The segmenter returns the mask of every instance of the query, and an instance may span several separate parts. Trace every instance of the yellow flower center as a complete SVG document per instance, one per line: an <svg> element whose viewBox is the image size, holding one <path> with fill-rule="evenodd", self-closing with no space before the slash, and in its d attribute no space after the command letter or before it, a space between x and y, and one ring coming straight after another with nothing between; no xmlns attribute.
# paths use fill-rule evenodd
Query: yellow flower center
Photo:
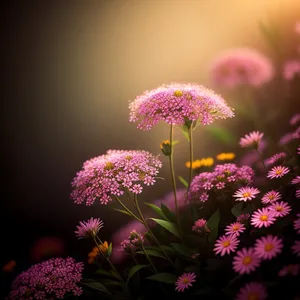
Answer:
<svg viewBox="0 0 300 300"><path fill-rule="evenodd" d="M264 250L268 252L272 250L273 250L274 246L272 243L267 243L264 248L266 249Z"/></svg>
<svg viewBox="0 0 300 300"><path fill-rule="evenodd" d="M185 284L189 283L189 279L187 278L185 278L181 281Z"/></svg>
<svg viewBox="0 0 300 300"><path fill-rule="evenodd" d="M230 242L231 241L227 240L223 242L222 243L223 247L227 247L230 246Z"/></svg>
<svg viewBox="0 0 300 300"><path fill-rule="evenodd" d="M256 293L250 292L248 295L248 296L247 300L259 300L259 295Z"/></svg>
<svg viewBox="0 0 300 300"><path fill-rule="evenodd" d="M276 170L275 174L277 175L281 175L283 172L283 170L281 169L277 170Z"/></svg>
<svg viewBox="0 0 300 300"><path fill-rule="evenodd" d="M269 199L272 200L276 197L272 194L273 195L269 195Z"/></svg>
<svg viewBox="0 0 300 300"><path fill-rule="evenodd" d="M252 257L250 256L245 256L242 262L243 262L244 265L249 265L252 261Z"/></svg>
<svg viewBox="0 0 300 300"><path fill-rule="evenodd" d="M277 206L276 209L276 211L280 212L283 211L283 207L281 206Z"/></svg>
<svg viewBox="0 0 300 300"><path fill-rule="evenodd" d="M114 168L114 164L112 162L108 162L105 164L105 168L103 169L108 170L112 170Z"/></svg>
<svg viewBox="0 0 300 300"><path fill-rule="evenodd" d="M250 195L250 193L249 192L245 192L243 195L243 197L249 197Z"/></svg>
<svg viewBox="0 0 300 300"><path fill-rule="evenodd" d="M261 217L260 215L260 220L263 221L267 221L268 220L268 216L266 215L262 215Z"/></svg>
<svg viewBox="0 0 300 300"><path fill-rule="evenodd" d="M180 90L175 90L174 92L174 96L179 97L183 95L182 91Z"/></svg>
<svg viewBox="0 0 300 300"><path fill-rule="evenodd" d="M127 160L131 160L133 157L129 155L130 156L126 156L125 159Z"/></svg>
<svg viewBox="0 0 300 300"><path fill-rule="evenodd" d="M233 231L236 231L240 229L240 226L238 225L234 225L232 228Z"/></svg>

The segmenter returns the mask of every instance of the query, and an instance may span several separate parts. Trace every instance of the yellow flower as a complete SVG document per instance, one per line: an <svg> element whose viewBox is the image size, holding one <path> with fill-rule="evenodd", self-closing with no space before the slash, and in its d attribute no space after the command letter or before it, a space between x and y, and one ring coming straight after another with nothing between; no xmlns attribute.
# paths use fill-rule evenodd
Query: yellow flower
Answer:
<svg viewBox="0 0 300 300"><path fill-rule="evenodd" d="M171 154L171 152L172 148L169 140L163 140L160 145L161 150L164 155L166 156L170 156Z"/></svg>
<svg viewBox="0 0 300 300"><path fill-rule="evenodd" d="M201 165L207 167L209 167L213 165L214 163L214 159L212 157L209 157L201 159Z"/></svg>
<svg viewBox="0 0 300 300"><path fill-rule="evenodd" d="M196 169L201 167L202 165L201 161L199 160L194 160L192 163L192 169ZM191 167L191 162L189 161L188 160L185 164L186 167L189 168Z"/></svg>
<svg viewBox="0 0 300 300"><path fill-rule="evenodd" d="M89 264L93 264L94 263L97 256L101 251L102 254L106 254L107 251L109 246L108 247L108 242L106 241L102 244L104 245L99 245L99 249L98 247L94 247L90 253L88 253L88 258L89 256L88 262Z"/></svg>
<svg viewBox="0 0 300 300"><path fill-rule="evenodd" d="M235 158L235 154L230 152L228 153L221 153L216 156L217 160L222 160L220 161L225 160L233 160Z"/></svg>

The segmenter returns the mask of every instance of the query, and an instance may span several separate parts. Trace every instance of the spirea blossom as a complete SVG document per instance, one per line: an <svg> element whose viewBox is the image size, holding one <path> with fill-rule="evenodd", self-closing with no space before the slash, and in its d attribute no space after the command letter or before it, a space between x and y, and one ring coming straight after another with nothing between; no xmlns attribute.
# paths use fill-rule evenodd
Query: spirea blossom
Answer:
<svg viewBox="0 0 300 300"><path fill-rule="evenodd" d="M79 238L92 237L92 238L96 236L101 228L103 228L103 221L98 218L91 218L87 221L81 221L77 227L77 231L75 231L76 236Z"/></svg>
<svg viewBox="0 0 300 300"><path fill-rule="evenodd" d="M291 248L292 251L295 255L300 256L300 240L296 240L298 241L295 241Z"/></svg>
<svg viewBox="0 0 300 300"><path fill-rule="evenodd" d="M77 173L72 183L73 189L71 196L75 203L80 204L84 202L90 207L98 198L101 204L106 204L112 200L112 196L121 196L126 188L127 189L134 194L140 194L142 191L142 183L149 186L154 184L156 175L157 175L162 165L161 161L150 153L146 151L138 150L109 150L106 154L89 160L84 163L82 170Z"/></svg>
<svg viewBox="0 0 300 300"><path fill-rule="evenodd" d="M236 236L230 235L223 235L216 241L214 250L216 254L221 254L219 255L223 256L226 254L230 254L230 252L235 252L236 249L239 243L239 241Z"/></svg>
<svg viewBox="0 0 300 300"><path fill-rule="evenodd" d="M175 291L180 292L182 292L187 289L193 285L192 283L196 281L196 274L193 272L189 273L185 273L183 274L179 277L178 278L175 284Z"/></svg>
<svg viewBox="0 0 300 300"><path fill-rule="evenodd" d="M210 232L209 228L207 226L207 221L203 219L197 219L199 220L195 221L194 225L192 227L192 231L196 232L200 234L206 233Z"/></svg>
<svg viewBox="0 0 300 300"><path fill-rule="evenodd" d="M148 130L161 121L175 125L184 125L186 120L193 121L198 121L205 125L211 124L216 119L222 119L229 118L234 116L232 109L228 106L223 98L212 91L202 86L195 84L186 84L172 83L167 85L163 85L150 91L146 91L129 104L130 114L129 122L138 122L137 126L139 129Z"/></svg>
<svg viewBox="0 0 300 300"><path fill-rule="evenodd" d="M250 133L245 135L245 136L241 138L239 143L241 147L246 148L252 148L257 149L262 139L264 134L258 131L254 131Z"/></svg>
<svg viewBox="0 0 300 300"><path fill-rule="evenodd" d="M260 260L255 253L254 248L244 248L242 249L236 253L236 255L233 259L233 267L234 271L240 274L248 274L255 270L260 264Z"/></svg>
<svg viewBox="0 0 300 300"><path fill-rule="evenodd" d="M44 299L63 299L68 292L76 296L80 296L82 293L82 289L76 285L82 280L83 263L76 262L73 258L69 257L65 259L61 258L54 258L32 266L27 270L19 274L13 282L12 285L12 290L7 298L11 300Z"/></svg>
<svg viewBox="0 0 300 300"><path fill-rule="evenodd" d="M271 211L267 208L261 208L263 209L258 209L258 210L254 212L251 218L251 225L254 225L252 226L260 228L263 227L268 227L274 223L276 219L273 212Z"/></svg>
<svg viewBox="0 0 300 300"><path fill-rule="evenodd" d="M266 236L261 238L256 241L255 246L255 252L259 258L264 259L268 259L268 260L275 257L280 253L281 253L283 247L283 243L282 239L277 237L277 236L268 235Z"/></svg>
<svg viewBox="0 0 300 300"><path fill-rule="evenodd" d="M274 190L272 190L270 191L265 194L264 195L261 200L262 203L265 204L269 204L275 202L280 199L282 198L281 194L278 192Z"/></svg>
<svg viewBox="0 0 300 300"><path fill-rule="evenodd" d="M271 179L278 178L280 178L287 174L290 171L289 168L288 168L284 166L276 166L272 168L268 173L267 177Z"/></svg>
<svg viewBox="0 0 300 300"><path fill-rule="evenodd" d="M250 214L248 213L243 214L239 215L236 219L237 222L245 224L243 223L246 223L250 218Z"/></svg>
<svg viewBox="0 0 300 300"><path fill-rule="evenodd" d="M256 188L250 187L243 187L238 190L237 190L233 196L234 197L236 198L236 201L243 201L245 202L253 199L257 197L255 196L261 192Z"/></svg>
<svg viewBox="0 0 300 300"><path fill-rule="evenodd" d="M240 184L248 184L253 180L254 172L252 168L247 166L238 167L237 165L228 163L224 164L216 165L212 172L203 172L193 178L190 188L188 192L188 200L200 200L201 202L205 202L209 199L209 194L213 192L213 189L223 189L228 187L235 183Z"/></svg>
<svg viewBox="0 0 300 300"><path fill-rule="evenodd" d="M246 48L241 48L239 49L231 49L220 54L213 62L211 68L211 78L215 85L223 86L229 88L233 88L242 85L249 85L253 87L258 87L271 80L274 75L274 69L270 60L262 54L254 49Z"/></svg>
<svg viewBox="0 0 300 300"><path fill-rule="evenodd" d="M235 222L231 224L227 226L226 225L225 231L225 235L233 235L238 237L241 233L245 231L245 229L246 229L244 225L238 222Z"/></svg>
<svg viewBox="0 0 300 300"><path fill-rule="evenodd" d="M283 70L283 75L284 79L289 80L291 80L296 77L295 76L300 75L300 61L295 59L296 60L289 60L284 63Z"/></svg>
<svg viewBox="0 0 300 300"><path fill-rule="evenodd" d="M283 201L279 202L275 202L271 204L268 208L270 211L274 213L274 217L283 217L289 214L291 210L291 208L289 204Z"/></svg>
<svg viewBox="0 0 300 300"><path fill-rule="evenodd" d="M267 299L268 295L265 286L260 283L255 282L251 282L246 284L241 288L236 297L235 300L259 300L263 300Z"/></svg>

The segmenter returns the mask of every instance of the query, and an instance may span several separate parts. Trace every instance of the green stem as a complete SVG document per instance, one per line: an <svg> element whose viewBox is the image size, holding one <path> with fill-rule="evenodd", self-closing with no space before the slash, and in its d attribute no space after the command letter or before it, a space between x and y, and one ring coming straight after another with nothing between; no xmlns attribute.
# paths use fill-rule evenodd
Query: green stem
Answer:
<svg viewBox="0 0 300 300"><path fill-rule="evenodd" d="M134 195L134 200L133 198L134 204L135 206L141 219L141 223L145 226L152 238L157 244L160 249L165 256L171 264L173 267L174 265L172 261L160 244L160 243L157 239L148 225L142 213L138 203L137 195Z"/></svg>
<svg viewBox="0 0 300 300"><path fill-rule="evenodd" d="M112 263L109 258L104 255L99 246L99 242L100 244L100 245L104 247L103 243L100 239L100 238L96 236L95 238L94 236L94 241L98 249L101 254L106 260L109 264L112 269L115 273L119 280L125 285L125 283L123 279ZM98 239L98 243L97 241Z"/></svg>
<svg viewBox="0 0 300 300"><path fill-rule="evenodd" d="M142 246L142 250L144 253L147 259L151 265L155 273L159 273L158 272L153 262L147 253L143 245Z"/></svg>
<svg viewBox="0 0 300 300"><path fill-rule="evenodd" d="M190 162L189 175L189 179L187 191L188 192L192 181L193 175L193 171L192 164L194 160L193 149L193 143L192 124L189 129L189 150Z"/></svg>
<svg viewBox="0 0 300 300"><path fill-rule="evenodd" d="M134 214L127 206L123 204L121 200L116 196L115 197L115 198L120 205L124 208L127 213L128 211L128 214L141 223L143 223L141 219Z"/></svg>
<svg viewBox="0 0 300 300"><path fill-rule="evenodd" d="M170 166L171 174L173 189L174 197L175 201L176 213L178 226L180 227L180 218L178 204L177 194L176 181L174 167L174 157L173 153L174 153L173 149L174 149L172 144L173 142L173 126L171 123L170 128L170 142L171 152L169 156L169 160Z"/></svg>

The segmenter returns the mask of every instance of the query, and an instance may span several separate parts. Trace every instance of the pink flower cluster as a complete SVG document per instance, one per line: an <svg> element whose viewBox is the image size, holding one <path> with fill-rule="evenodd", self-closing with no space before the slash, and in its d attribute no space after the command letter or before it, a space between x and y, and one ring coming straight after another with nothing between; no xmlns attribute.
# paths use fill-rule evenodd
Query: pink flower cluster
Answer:
<svg viewBox="0 0 300 300"><path fill-rule="evenodd" d="M137 126L139 129L148 130L161 121L175 125L184 125L186 120L193 121L198 121L205 125L210 124L216 119L223 119L233 117L234 113L226 103L223 98L212 91L202 86L195 84L186 84L172 83L167 85L163 85L150 91L146 91L129 104L130 114L129 122L138 122Z"/></svg>
<svg viewBox="0 0 300 300"><path fill-rule="evenodd" d="M197 219L192 227L192 231L193 231L200 234L204 234L210 232L210 230L207 226L207 221L203 219L198 219L198 221Z"/></svg>
<svg viewBox="0 0 300 300"><path fill-rule="evenodd" d="M247 184L251 182L254 175L254 171L251 167L247 166L238 167L237 165L228 163L226 164L216 165L212 172L203 172L193 178L188 194L188 199L191 200L196 198L203 202L207 201L209 197L209 193L213 191L214 189L221 190L232 183Z"/></svg>
<svg viewBox="0 0 300 300"><path fill-rule="evenodd" d="M71 293L75 296L80 296L82 293L82 289L76 285L82 280L83 262L75 262L73 258L69 257L65 259L59 258L51 259L32 266L27 270L18 275L12 284L12 290L7 299L14 300L37 299L63 299L67 293Z"/></svg>
<svg viewBox="0 0 300 300"><path fill-rule="evenodd" d="M150 153L146 151L138 150L109 150L106 154L89 160L84 163L82 170L77 173L72 183L73 190L71 196L75 203L80 204L86 202L87 207L91 205L97 200L99 200L101 204L106 204L112 200L112 196L119 196L123 195L125 189L126 189L135 194L141 193L143 189L141 183L149 186L154 184L156 175L157 175L162 165L161 161Z"/></svg>
<svg viewBox="0 0 300 300"><path fill-rule="evenodd" d="M272 79L274 75L274 69L270 60L265 56L254 49L246 48L242 48L238 49L234 49L226 51L216 58L211 67L211 78L215 85L230 88L234 88L241 85L249 85L255 87L259 87Z"/></svg>

